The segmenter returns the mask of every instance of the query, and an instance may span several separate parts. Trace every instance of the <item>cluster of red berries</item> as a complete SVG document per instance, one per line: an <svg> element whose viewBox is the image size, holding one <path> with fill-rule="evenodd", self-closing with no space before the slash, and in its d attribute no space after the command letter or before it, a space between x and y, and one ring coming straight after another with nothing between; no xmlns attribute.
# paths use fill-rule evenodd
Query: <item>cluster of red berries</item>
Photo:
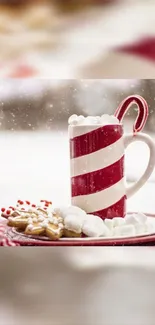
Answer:
<svg viewBox="0 0 155 325"><path fill-rule="evenodd" d="M44 207L45 209L49 207L49 205L52 205L52 202L50 201L44 200L42 200L39 202L44 203Z"/></svg>
<svg viewBox="0 0 155 325"><path fill-rule="evenodd" d="M10 205L9 209L1 208L1 212L4 214L9 216L13 210L14 212L15 210L15 208L11 206ZM36 205L35 204L31 204L29 201L25 201L19 200L17 202L17 206L26 204L32 207L32 208L36 208ZM44 203L44 205L43 209L45 210L50 206L48 205L52 205L52 202L50 201L44 200L40 200L41 203ZM21 208L21 210L25 211L25 208Z"/></svg>

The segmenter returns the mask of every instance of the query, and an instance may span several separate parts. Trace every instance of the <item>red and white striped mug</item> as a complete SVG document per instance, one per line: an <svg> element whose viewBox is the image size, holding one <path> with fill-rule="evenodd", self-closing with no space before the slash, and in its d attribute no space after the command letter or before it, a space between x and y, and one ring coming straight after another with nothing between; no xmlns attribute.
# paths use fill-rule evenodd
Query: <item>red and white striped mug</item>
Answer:
<svg viewBox="0 0 155 325"><path fill-rule="evenodd" d="M148 107L146 102L141 96L130 96L123 101L116 111L115 115L121 123L109 125L69 125L70 148L71 170L71 188L72 204L83 209L89 214L94 214L99 216L104 219L105 218L124 217L126 213L126 199L129 198L139 190L149 178L155 166L155 145L152 139L147 135L143 133L139 134L138 133L144 126L146 122L148 114ZM142 176L135 184L130 187L126 187L124 175L124 157L126 146L135 141L143 141L148 145L150 152L150 156L147 168ZM139 110L138 117L134 125L134 129L132 134L124 135L123 126L121 122L126 111L133 103L137 103Z"/></svg>

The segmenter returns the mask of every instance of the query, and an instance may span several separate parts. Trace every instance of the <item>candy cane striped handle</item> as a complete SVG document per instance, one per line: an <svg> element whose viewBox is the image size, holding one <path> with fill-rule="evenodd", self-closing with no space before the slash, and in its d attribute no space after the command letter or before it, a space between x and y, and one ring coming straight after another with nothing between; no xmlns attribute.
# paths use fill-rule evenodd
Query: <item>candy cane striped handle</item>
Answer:
<svg viewBox="0 0 155 325"><path fill-rule="evenodd" d="M136 104L138 107L138 115L133 127L133 132L136 133L142 130L144 127L147 120L148 114L148 105L145 99L142 97L138 95L133 95L128 97L124 100L123 100L117 109L114 115L117 117L120 122L121 122L125 114L131 106L131 105Z"/></svg>

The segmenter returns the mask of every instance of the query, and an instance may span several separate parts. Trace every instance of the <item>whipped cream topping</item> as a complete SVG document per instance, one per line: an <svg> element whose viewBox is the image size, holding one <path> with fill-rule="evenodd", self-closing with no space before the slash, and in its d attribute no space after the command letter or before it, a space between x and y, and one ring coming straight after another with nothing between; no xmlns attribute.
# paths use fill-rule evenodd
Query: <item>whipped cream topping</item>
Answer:
<svg viewBox="0 0 155 325"><path fill-rule="evenodd" d="M113 125L120 124L119 120L113 115L104 114L101 116L89 116L85 117L81 115L78 115L74 114L68 118L68 124L72 126L89 125Z"/></svg>

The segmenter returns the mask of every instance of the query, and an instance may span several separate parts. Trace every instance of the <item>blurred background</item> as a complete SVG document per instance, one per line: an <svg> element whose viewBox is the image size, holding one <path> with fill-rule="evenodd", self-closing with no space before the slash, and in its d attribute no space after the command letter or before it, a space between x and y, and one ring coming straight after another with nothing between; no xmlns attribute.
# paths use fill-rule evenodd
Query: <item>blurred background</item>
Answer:
<svg viewBox="0 0 155 325"><path fill-rule="evenodd" d="M0 79L0 142L1 158L0 179L1 183L0 192L0 206L12 205L16 199L31 200L49 199L53 201L55 205L68 204L70 201L69 148L67 128L68 126L68 117L74 113L86 115L100 115L106 113L113 114L122 99L131 94L140 94L146 99L149 105L149 117L144 131L151 136L155 141L155 98L154 94L155 80L119 79L85 80L87 79L71 80L33 79ZM137 180L141 176L145 169L149 158L149 151L147 147L144 143L138 142L128 147L126 154L126 175L127 181L131 183ZM154 212L155 208L153 195L155 187L155 173L153 173L147 185L134 196L129 202L129 210L142 210L145 212ZM133 105L128 112L124 120L124 124L125 132L132 132L133 124L137 114L137 107Z"/></svg>
<svg viewBox="0 0 155 325"><path fill-rule="evenodd" d="M149 118L144 131L155 139L154 127L155 117L155 97L154 93L155 59L155 0L4 0L0 0L0 148L1 156L0 179L0 206L9 206L19 199L37 200L44 199L52 200L55 205L67 205L70 200L69 171L69 150L67 130L67 121L70 114L93 115L107 113L112 114L122 99L128 95L138 93L145 97L149 105ZM39 249L19 250L2 250L0 257L0 325L54 324L63 325L95 324L114 325L154 325L154 251L150 247L132 250L127 248L101 249L67 248L46 250ZM136 181L142 174L147 163L149 154L146 146L140 143L136 143L127 149L126 160L126 178L129 183ZM135 196L128 201L128 210L155 212L154 196L155 184L155 171L149 181ZM138 110L133 106L124 119L125 132L131 131ZM96 78L99 80L85 80ZM148 77L152 80L143 80ZM110 78L101 80L97 78ZM125 78L120 80L112 78Z"/></svg>
<svg viewBox="0 0 155 325"><path fill-rule="evenodd" d="M40 78L44 77L57 78L115 78L128 78L153 78L155 74L154 59L155 61L155 24L154 20L155 0L63 0L0 0L0 77L21 78L36 77Z"/></svg>

